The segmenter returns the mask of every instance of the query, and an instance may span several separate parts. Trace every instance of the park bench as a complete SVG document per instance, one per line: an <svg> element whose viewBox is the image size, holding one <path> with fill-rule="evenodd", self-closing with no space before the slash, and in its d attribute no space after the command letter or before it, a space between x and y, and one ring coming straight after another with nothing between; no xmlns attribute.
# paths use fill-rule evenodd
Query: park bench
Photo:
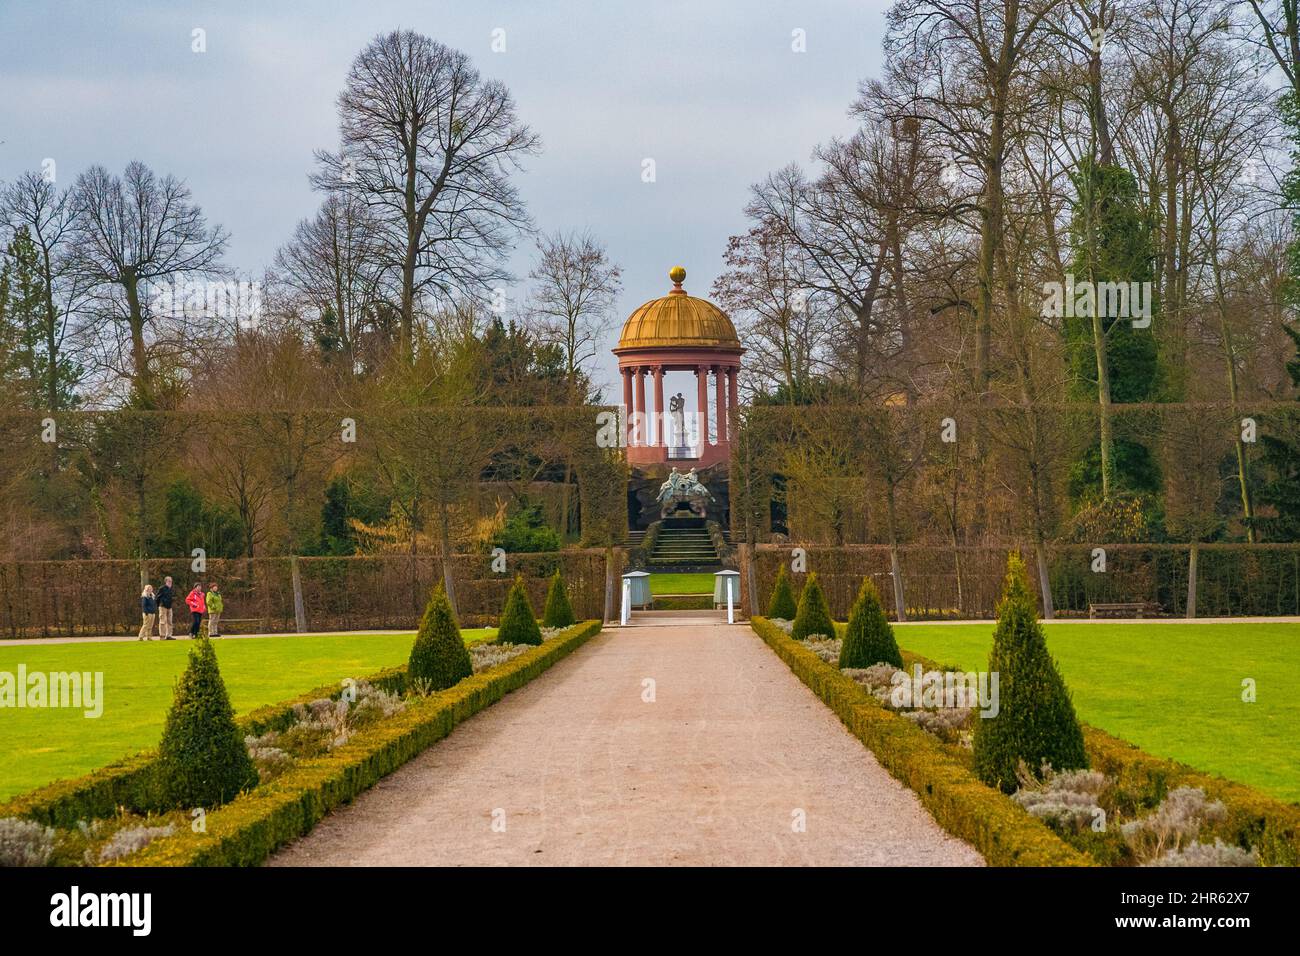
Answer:
<svg viewBox="0 0 1300 956"><path fill-rule="evenodd" d="M1089 603L1089 618L1093 619L1099 616L1133 616L1140 618L1147 616L1158 616L1162 610L1159 604L1152 602L1130 602L1126 603Z"/></svg>

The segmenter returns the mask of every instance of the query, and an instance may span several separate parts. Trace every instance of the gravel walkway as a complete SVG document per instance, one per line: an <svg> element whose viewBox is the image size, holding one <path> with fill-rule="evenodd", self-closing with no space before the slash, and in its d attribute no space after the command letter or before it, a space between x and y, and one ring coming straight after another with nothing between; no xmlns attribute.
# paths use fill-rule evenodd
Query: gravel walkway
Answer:
<svg viewBox="0 0 1300 956"><path fill-rule="evenodd" d="M983 865L975 850L941 831L908 789L904 789L747 627L701 624L608 629L554 668L477 716L275 856L269 865L482 865L486 864L653 865ZM645 702L646 679L653 680L653 702Z"/></svg>

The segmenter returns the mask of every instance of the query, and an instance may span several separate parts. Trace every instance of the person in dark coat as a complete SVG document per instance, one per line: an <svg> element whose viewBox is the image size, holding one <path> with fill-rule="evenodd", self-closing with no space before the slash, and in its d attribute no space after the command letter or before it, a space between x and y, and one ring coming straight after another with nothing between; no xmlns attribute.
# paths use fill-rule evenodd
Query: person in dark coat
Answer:
<svg viewBox="0 0 1300 956"><path fill-rule="evenodd" d="M158 617L158 628L159 638L163 640L173 640L173 604L175 596L173 588L173 579L169 576L164 578L164 583L157 593Z"/></svg>

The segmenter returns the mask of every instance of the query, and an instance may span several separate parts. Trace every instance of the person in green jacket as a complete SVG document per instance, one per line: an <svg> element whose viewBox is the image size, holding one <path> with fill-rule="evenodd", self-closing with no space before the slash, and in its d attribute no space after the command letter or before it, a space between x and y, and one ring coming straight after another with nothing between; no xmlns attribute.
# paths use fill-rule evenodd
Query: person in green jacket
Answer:
<svg viewBox="0 0 1300 956"><path fill-rule="evenodd" d="M219 620L224 608L224 602L217 583L212 583L206 595L206 607L208 614L208 637L219 637Z"/></svg>

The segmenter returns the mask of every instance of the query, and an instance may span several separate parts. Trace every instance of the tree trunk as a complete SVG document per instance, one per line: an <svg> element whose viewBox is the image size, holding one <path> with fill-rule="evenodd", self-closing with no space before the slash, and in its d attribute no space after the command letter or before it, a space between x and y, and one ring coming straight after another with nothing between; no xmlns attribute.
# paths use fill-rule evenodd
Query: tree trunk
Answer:
<svg viewBox="0 0 1300 956"><path fill-rule="evenodd" d="M440 562L442 566L444 589L454 614L458 614L456 600L450 537L449 518L447 505L444 501L439 507Z"/></svg>
<svg viewBox="0 0 1300 956"><path fill-rule="evenodd" d="M1044 544L1040 537L1035 543L1035 553L1039 579L1043 614L1044 620L1054 620L1054 604L1051 592L1049 572Z"/></svg>
<svg viewBox="0 0 1300 956"><path fill-rule="evenodd" d="M1226 291L1223 286L1218 252L1217 227L1211 226L1213 268L1222 342L1225 360L1230 403L1234 419L1233 426L1236 431L1235 451L1241 503L1248 542L1254 544L1257 540L1253 508L1253 499L1249 483L1249 467L1245 444L1240 431L1241 425L1238 403L1239 393L1235 361L1235 348L1227 312Z"/></svg>
<svg viewBox="0 0 1300 956"><path fill-rule="evenodd" d="M1188 584L1186 610L1186 617L1191 620L1197 616L1197 585L1199 546L1197 542L1192 542L1189 549L1188 570Z"/></svg>
<svg viewBox="0 0 1300 956"><path fill-rule="evenodd" d="M892 584L896 616L896 620L900 622L906 621L906 611L901 564L898 553L898 542L896 516L896 491L894 486L891 482L888 489L887 500L890 543L890 553Z"/></svg>
<svg viewBox="0 0 1300 956"><path fill-rule="evenodd" d="M299 560L295 555L291 560L291 573L295 620L295 626L298 633L306 633L307 627L303 597Z"/></svg>
<svg viewBox="0 0 1300 956"><path fill-rule="evenodd" d="M122 280L126 295L129 313L128 320L131 335L134 382L137 394L144 408L153 408L153 397L151 377L148 369L146 347L144 336L144 320L138 293L138 286L133 270L127 270Z"/></svg>

